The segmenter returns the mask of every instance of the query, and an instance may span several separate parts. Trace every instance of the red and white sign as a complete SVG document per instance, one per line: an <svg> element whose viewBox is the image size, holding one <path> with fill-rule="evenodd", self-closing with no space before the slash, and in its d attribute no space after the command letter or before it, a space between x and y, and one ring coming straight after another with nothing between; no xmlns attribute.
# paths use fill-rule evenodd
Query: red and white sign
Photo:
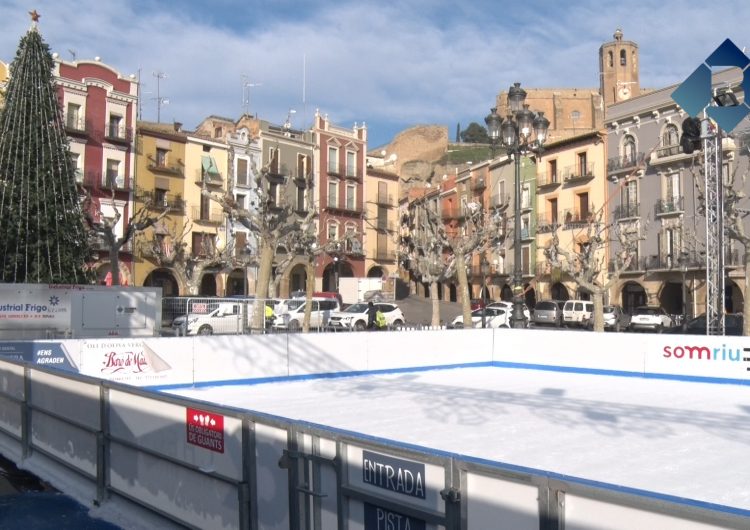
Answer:
<svg viewBox="0 0 750 530"><path fill-rule="evenodd" d="M197 409L187 408L186 413L187 443L220 453L224 453L224 416L203 411Z"/></svg>

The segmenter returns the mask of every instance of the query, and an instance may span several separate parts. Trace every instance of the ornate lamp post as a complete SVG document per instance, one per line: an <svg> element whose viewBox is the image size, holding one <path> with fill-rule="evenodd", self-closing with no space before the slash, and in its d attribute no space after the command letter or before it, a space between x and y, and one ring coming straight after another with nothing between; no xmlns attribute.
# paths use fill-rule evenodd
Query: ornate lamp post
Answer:
<svg viewBox="0 0 750 530"><path fill-rule="evenodd" d="M681 328L684 332L687 327L687 299L686 276L688 265L688 254L685 252L681 252L679 259L680 267L682 278L682 321Z"/></svg>
<svg viewBox="0 0 750 530"><path fill-rule="evenodd" d="M514 197L514 260L513 283L513 307L510 325L514 328L524 328L523 300L521 240L521 218L520 214L521 190L521 156L531 153L541 154L543 145L546 139L550 122L543 116L543 112L534 112L529 109L529 105L524 103L527 94L517 81L508 91L508 105L510 114L504 119L499 116L496 108L492 108L490 113L485 119L490 139L493 146L500 140L508 153L513 155L515 168Z"/></svg>

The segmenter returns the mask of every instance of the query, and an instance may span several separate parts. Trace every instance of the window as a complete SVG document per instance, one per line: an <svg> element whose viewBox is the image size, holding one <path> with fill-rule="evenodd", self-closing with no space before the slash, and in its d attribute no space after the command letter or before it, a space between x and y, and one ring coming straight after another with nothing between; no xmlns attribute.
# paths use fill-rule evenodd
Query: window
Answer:
<svg viewBox="0 0 750 530"><path fill-rule="evenodd" d="M356 158L356 153L352 151L346 151L346 175L350 177L357 177Z"/></svg>
<svg viewBox="0 0 750 530"><path fill-rule="evenodd" d="M530 198L530 189L528 184L524 184L521 191L521 208L526 209L531 207Z"/></svg>
<svg viewBox="0 0 750 530"><path fill-rule="evenodd" d="M297 154L297 178L306 179L308 175L309 171L310 163L310 159L309 155Z"/></svg>
<svg viewBox="0 0 750 530"><path fill-rule="evenodd" d="M338 167L338 149L335 147L328 147L328 174L339 174Z"/></svg>
<svg viewBox="0 0 750 530"><path fill-rule="evenodd" d="M248 160L243 158L237 158L236 181L236 185L247 186L249 178L248 171Z"/></svg>
<svg viewBox="0 0 750 530"><path fill-rule="evenodd" d="M158 207L164 207L168 206L168 202L167 191L162 189L154 189L154 205Z"/></svg>
<svg viewBox="0 0 750 530"><path fill-rule="evenodd" d="M327 240L330 241L334 241L338 239L338 227L337 223L333 222L329 222L327 229Z"/></svg>
<svg viewBox="0 0 750 530"><path fill-rule="evenodd" d="M275 182L270 182L268 188L268 204L270 207L274 207L278 206L278 184Z"/></svg>
<svg viewBox="0 0 750 530"><path fill-rule="evenodd" d="M356 185L347 185L346 190L346 210L356 210L357 205L356 202Z"/></svg>
<svg viewBox="0 0 750 530"><path fill-rule="evenodd" d="M329 207L334 207L334 208L338 206L338 183L334 181L329 181L328 186L328 198L327 203Z"/></svg>
<svg viewBox="0 0 750 530"><path fill-rule="evenodd" d="M498 204L504 204L506 199L505 186L505 182L504 180L499 182L499 200Z"/></svg>
<svg viewBox="0 0 750 530"><path fill-rule="evenodd" d="M557 198L548 200L548 205L549 219L551 224L556 225L558 222L558 202Z"/></svg>
<svg viewBox="0 0 750 530"><path fill-rule="evenodd" d="M587 176L590 174L587 162L587 152L577 153L577 167L579 176Z"/></svg>
<svg viewBox="0 0 750 530"><path fill-rule="evenodd" d="M302 186L298 186L296 190L296 211L306 211L306 205L305 196L306 188Z"/></svg>
<svg viewBox="0 0 750 530"><path fill-rule="evenodd" d="M608 53L608 65L611 69L613 66L613 52L610 50Z"/></svg>
<svg viewBox="0 0 750 530"><path fill-rule="evenodd" d="M677 126L673 124L668 124L665 128L662 137L662 146L666 147L670 146L674 146L679 144L679 134Z"/></svg>
<svg viewBox="0 0 750 530"><path fill-rule="evenodd" d="M74 171L75 177L77 182L83 182L83 172L80 166L80 154L71 152L71 163Z"/></svg>
<svg viewBox="0 0 750 530"><path fill-rule="evenodd" d="M81 125L80 120L81 106L77 104L73 103L68 103L67 107L66 120L66 127L76 130L82 130L83 128Z"/></svg>
<svg viewBox="0 0 750 530"><path fill-rule="evenodd" d="M558 182L557 177L557 160L550 160L548 163L548 183L554 183Z"/></svg>
<svg viewBox="0 0 750 530"><path fill-rule="evenodd" d="M200 220L210 220L210 197L201 194L200 203L200 214L199 216Z"/></svg>
<svg viewBox="0 0 750 530"><path fill-rule="evenodd" d="M156 165L160 167L167 167L167 158L168 152L166 149L158 148L156 150Z"/></svg>
<svg viewBox="0 0 750 530"><path fill-rule="evenodd" d="M122 130L122 117L114 114L110 114L109 119L109 125L108 129L109 137L114 138L124 138L124 130Z"/></svg>
<svg viewBox="0 0 750 530"><path fill-rule="evenodd" d="M202 151L205 153L210 153L211 151L211 147L208 145L203 145L202 147Z"/></svg>
<svg viewBox="0 0 750 530"><path fill-rule="evenodd" d="M279 148L271 147L269 150L269 173L279 175Z"/></svg>
<svg viewBox="0 0 750 530"><path fill-rule="evenodd" d="M236 194L235 197L235 201L239 209L246 209L246 195L242 194Z"/></svg>
<svg viewBox="0 0 750 530"><path fill-rule="evenodd" d="M214 138L221 138L223 133L223 131L222 127L215 127L214 132Z"/></svg>
<svg viewBox="0 0 750 530"><path fill-rule="evenodd" d="M528 215L521 216L521 239L525 239L529 238L530 232L530 220Z"/></svg>
<svg viewBox="0 0 750 530"><path fill-rule="evenodd" d="M122 187L123 183L124 182L120 182L119 176L119 171L120 161L117 160L107 159L106 164L106 171L105 180L103 184L108 188L117 187Z"/></svg>
<svg viewBox="0 0 750 530"><path fill-rule="evenodd" d="M579 220L584 221L588 219L589 213L589 200L588 193L581 193L576 196L578 210L579 216Z"/></svg>
<svg viewBox="0 0 750 530"><path fill-rule="evenodd" d="M636 158L636 142L633 136L628 134L623 138L622 151L623 158L626 163L634 163Z"/></svg>
<svg viewBox="0 0 750 530"><path fill-rule="evenodd" d="M620 53L620 62L621 66L625 66L627 62L627 54L625 50L621 50Z"/></svg>

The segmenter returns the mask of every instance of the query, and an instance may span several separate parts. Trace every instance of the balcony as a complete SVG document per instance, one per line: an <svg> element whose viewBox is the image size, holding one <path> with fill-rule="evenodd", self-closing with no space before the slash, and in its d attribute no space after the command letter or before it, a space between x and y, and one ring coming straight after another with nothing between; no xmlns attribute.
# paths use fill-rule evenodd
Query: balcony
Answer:
<svg viewBox="0 0 750 530"><path fill-rule="evenodd" d="M340 171L340 167L338 163L333 162L329 162L328 166L327 167L327 173L330 175L335 176L339 176L341 175Z"/></svg>
<svg viewBox="0 0 750 530"><path fill-rule="evenodd" d="M651 164L666 164L695 156L700 153L698 151L694 154L688 155L683 152L681 145L677 144L664 145L661 141L660 146L655 149L651 156Z"/></svg>
<svg viewBox="0 0 750 530"><path fill-rule="evenodd" d="M393 207L393 196L389 194L381 193L377 193L375 200L375 204L380 206Z"/></svg>
<svg viewBox="0 0 750 530"><path fill-rule="evenodd" d="M204 183L210 186L219 186L219 187L223 185L223 179L221 173L207 172L202 169L198 169L195 173L195 184L200 186Z"/></svg>
<svg viewBox="0 0 750 530"><path fill-rule="evenodd" d="M626 203L618 206L614 209L613 216L616 221L635 218L640 218L640 203Z"/></svg>
<svg viewBox="0 0 750 530"><path fill-rule="evenodd" d="M556 171L553 173L545 173L537 175L537 190L548 190L553 189L557 187L561 184L560 178Z"/></svg>
<svg viewBox="0 0 750 530"><path fill-rule="evenodd" d="M567 183L576 183L586 181L594 178L594 162L584 164L579 164L567 167L564 173L564 181Z"/></svg>
<svg viewBox="0 0 750 530"><path fill-rule="evenodd" d="M579 228L586 226L592 221L594 217L592 212L587 210L582 210L576 209L572 210L568 209L563 211L564 229Z"/></svg>
<svg viewBox="0 0 750 530"><path fill-rule="evenodd" d="M136 191L136 200L147 203L149 208L154 210L161 211L168 210L173 213L184 215L185 211L185 200L182 199L180 194L172 194L161 192L145 190L138 188Z"/></svg>
<svg viewBox="0 0 750 530"><path fill-rule="evenodd" d="M645 160L645 155L642 151L638 153L609 158L607 162L607 169L608 175L612 175L622 173L629 172L644 164Z"/></svg>
<svg viewBox="0 0 750 530"><path fill-rule="evenodd" d="M529 228L522 228L521 231L521 240L523 241L527 241L535 239L534 230Z"/></svg>
<svg viewBox="0 0 750 530"><path fill-rule="evenodd" d="M557 214L553 215L547 214L540 214L537 218L537 233L552 233L558 228L559 224L559 218Z"/></svg>
<svg viewBox="0 0 750 530"><path fill-rule="evenodd" d="M362 208L355 203L348 203L339 201L337 196L329 195L327 198L326 211L335 211L347 213L362 214Z"/></svg>
<svg viewBox="0 0 750 530"><path fill-rule="evenodd" d="M473 191L481 191L485 189L486 189L486 187L485 178L481 177L471 181L470 185L470 189Z"/></svg>
<svg viewBox="0 0 750 530"><path fill-rule="evenodd" d="M223 213L219 212L209 211L207 212L202 210L200 206L193 206L191 220L197 223L202 224L210 224L219 225L223 223L224 219Z"/></svg>
<svg viewBox="0 0 750 530"><path fill-rule="evenodd" d="M661 199L656 202L654 208L656 216L663 216L673 214L678 214L684 212L684 200L683 196L678 198L668 199Z"/></svg>
<svg viewBox="0 0 750 530"><path fill-rule="evenodd" d="M358 168L354 167L347 167L344 175L345 179L351 180L362 181L362 173Z"/></svg>
<svg viewBox="0 0 750 530"><path fill-rule="evenodd" d="M146 155L150 162L147 166L148 170L155 173L167 174L173 176L183 177L184 176L182 164L169 164L165 161L161 161L156 159L155 155Z"/></svg>
<svg viewBox="0 0 750 530"><path fill-rule="evenodd" d="M91 123L87 120L76 115L68 114L64 116L64 126L67 133L74 135L88 137L92 131Z"/></svg>
<svg viewBox="0 0 750 530"><path fill-rule="evenodd" d="M116 122L108 122L105 128L105 132L104 136L105 140L111 143L128 144L132 141L132 128L120 124Z"/></svg>
<svg viewBox="0 0 750 530"><path fill-rule="evenodd" d="M77 182L92 190L100 190L107 191L111 190L124 191L130 191L132 188L132 178L114 173L103 174L98 171L88 171L84 173L77 169L76 176Z"/></svg>

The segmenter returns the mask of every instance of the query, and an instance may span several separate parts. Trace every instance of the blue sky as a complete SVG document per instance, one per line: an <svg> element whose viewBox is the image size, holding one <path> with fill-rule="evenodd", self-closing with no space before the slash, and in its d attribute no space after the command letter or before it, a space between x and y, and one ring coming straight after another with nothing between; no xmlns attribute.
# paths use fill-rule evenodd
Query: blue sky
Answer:
<svg viewBox="0 0 750 530"><path fill-rule="evenodd" d="M464 128L472 121L482 123L498 92L519 80L526 87L598 88L598 49L620 26L626 39L639 43L642 87L660 87L680 82L727 37L750 51L746 28L750 23L750 1L734 0L716 3L665 0L659 3L636 0L491 2L483 1L406 0L387 7L378 1L338 1L126 0L0 0L0 59L12 61L19 41L30 25L27 12L34 8L41 14L40 29L47 43L66 60L100 58L126 75L141 72L143 119L157 120L155 71L164 72L159 95L170 100L161 110L161 121L181 121L189 130L210 114L237 118L248 104L250 112L275 123L283 123L292 108L292 124L299 129L310 125L316 107L339 126L367 123L370 149L390 142L397 133L417 124L445 124L452 139L458 123ZM258 85L243 90L243 82Z"/></svg>

